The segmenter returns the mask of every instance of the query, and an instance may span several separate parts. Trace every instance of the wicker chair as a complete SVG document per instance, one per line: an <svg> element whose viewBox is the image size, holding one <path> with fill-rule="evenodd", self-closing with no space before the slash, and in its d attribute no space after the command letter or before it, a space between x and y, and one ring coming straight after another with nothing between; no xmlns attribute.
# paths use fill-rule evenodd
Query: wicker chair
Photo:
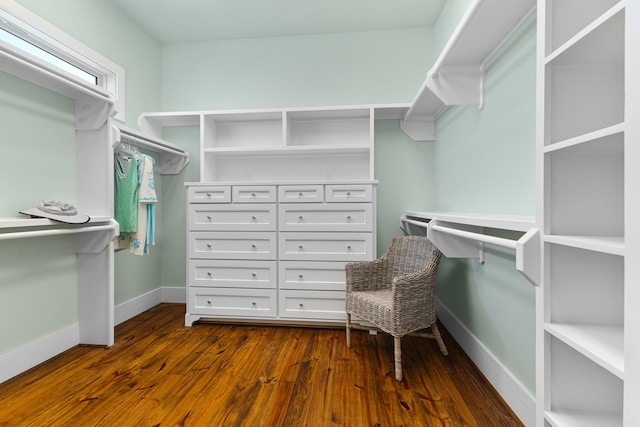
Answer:
<svg viewBox="0 0 640 427"><path fill-rule="evenodd" d="M435 339L444 355L449 354L436 325L435 300L435 286L436 272L441 255L440 251L425 237L417 236L403 236L394 238L386 253L380 258L373 261L346 264L346 328L347 346L351 348L351 316L355 315L394 337L394 354L396 379L402 382L401 347L401 337L408 334L417 335ZM417 333L417 331L431 327L431 333Z"/></svg>

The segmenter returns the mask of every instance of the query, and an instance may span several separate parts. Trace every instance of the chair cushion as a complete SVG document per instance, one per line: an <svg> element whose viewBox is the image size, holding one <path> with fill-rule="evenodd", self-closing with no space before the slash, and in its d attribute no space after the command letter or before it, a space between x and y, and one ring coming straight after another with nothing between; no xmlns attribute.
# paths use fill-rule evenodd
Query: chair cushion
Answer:
<svg viewBox="0 0 640 427"><path fill-rule="evenodd" d="M378 326L383 331L391 334L395 334L392 306L392 293L391 289L382 289L382 290L359 292L353 292L347 295L347 311Z"/></svg>

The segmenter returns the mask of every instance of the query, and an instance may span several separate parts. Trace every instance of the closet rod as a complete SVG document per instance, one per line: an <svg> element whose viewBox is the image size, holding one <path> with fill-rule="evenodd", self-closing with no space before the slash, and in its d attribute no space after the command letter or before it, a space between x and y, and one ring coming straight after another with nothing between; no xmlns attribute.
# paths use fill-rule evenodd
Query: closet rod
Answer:
<svg viewBox="0 0 640 427"><path fill-rule="evenodd" d="M491 244L514 250L516 249L517 241L504 238L502 238L461 230L460 230L433 224L430 228L435 231L438 231L443 233L478 241L479 242Z"/></svg>
<svg viewBox="0 0 640 427"><path fill-rule="evenodd" d="M152 151L160 153L165 152L185 157L189 157L189 153L185 150L158 139L144 136L132 130L119 126L115 128L119 131L119 137L116 139L121 143L127 143L146 148Z"/></svg>
<svg viewBox="0 0 640 427"><path fill-rule="evenodd" d="M414 225L425 228L428 228L428 223L426 222L418 221L406 218L402 218L401 221L406 223Z"/></svg>
<svg viewBox="0 0 640 427"><path fill-rule="evenodd" d="M78 228L49 229L45 230L41 230L18 232L0 233L0 240L7 240L37 237L42 237L58 235L74 234L88 232L111 230L115 229L117 225L113 223L109 225L99 226L93 226Z"/></svg>

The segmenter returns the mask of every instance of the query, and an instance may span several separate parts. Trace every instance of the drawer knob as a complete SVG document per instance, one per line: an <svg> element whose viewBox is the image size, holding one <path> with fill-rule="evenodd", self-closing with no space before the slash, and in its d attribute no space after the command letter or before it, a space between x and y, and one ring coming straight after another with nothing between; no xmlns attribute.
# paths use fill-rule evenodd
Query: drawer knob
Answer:
<svg viewBox="0 0 640 427"><path fill-rule="evenodd" d="M257 219L255 215L252 215L251 218L253 221L257 221L255 220Z"/></svg>
<svg viewBox="0 0 640 427"><path fill-rule="evenodd" d="M351 192L349 191L347 191L346 195L349 196L351 195Z"/></svg>
<svg viewBox="0 0 640 427"><path fill-rule="evenodd" d="M208 304L212 304L212 300L210 299L208 299L207 302Z"/></svg>
<svg viewBox="0 0 640 427"><path fill-rule="evenodd" d="M302 191L301 193L300 191L298 194L299 197L302 197L303 195Z"/></svg>
<svg viewBox="0 0 640 427"><path fill-rule="evenodd" d="M212 244L211 243L207 243L206 246L207 248L211 248L212 246Z"/></svg>
<svg viewBox="0 0 640 427"><path fill-rule="evenodd" d="M301 279L303 278L303 274L299 274L298 276L300 280Z"/></svg>
<svg viewBox="0 0 640 427"><path fill-rule="evenodd" d="M252 305L255 306L257 305L257 302L256 301L252 301Z"/></svg>
<svg viewBox="0 0 640 427"><path fill-rule="evenodd" d="M352 246L351 245L347 245L347 249L350 250L352 249Z"/></svg>
<svg viewBox="0 0 640 427"><path fill-rule="evenodd" d="M302 308L304 308L304 304L303 303L299 303L299 307Z"/></svg>
<svg viewBox="0 0 640 427"><path fill-rule="evenodd" d="M209 270L207 273L207 274L209 277L213 275L212 274Z"/></svg>
<svg viewBox="0 0 640 427"><path fill-rule="evenodd" d="M257 274L255 273L251 273L252 277L255 278L257 277Z"/></svg>
<svg viewBox="0 0 640 427"><path fill-rule="evenodd" d="M252 249L256 249L256 245L254 244L252 244L251 247Z"/></svg>
<svg viewBox="0 0 640 427"><path fill-rule="evenodd" d="M210 220L212 219L211 215L207 215L207 219Z"/></svg>
<svg viewBox="0 0 640 427"><path fill-rule="evenodd" d="M211 193L207 192L206 195L207 197L211 197Z"/></svg>
<svg viewBox="0 0 640 427"><path fill-rule="evenodd" d="M252 198L253 197L256 197L256 193L251 193Z"/></svg>
<svg viewBox="0 0 640 427"><path fill-rule="evenodd" d="M347 218L348 221L351 220L352 216L351 218L351 215L348 215Z"/></svg>
<svg viewBox="0 0 640 427"><path fill-rule="evenodd" d="M303 216L301 215L297 218L301 221L303 220Z"/></svg>
<svg viewBox="0 0 640 427"><path fill-rule="evenodd" d="M303 245L299 245L298 247L301 251L303 249Z"/></svg>

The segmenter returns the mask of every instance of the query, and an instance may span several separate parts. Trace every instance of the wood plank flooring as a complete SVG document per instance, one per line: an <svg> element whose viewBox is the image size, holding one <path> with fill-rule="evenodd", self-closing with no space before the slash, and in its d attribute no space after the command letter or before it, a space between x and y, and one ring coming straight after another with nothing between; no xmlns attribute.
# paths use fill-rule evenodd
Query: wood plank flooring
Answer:
<svg viewBox="0 0 640 427"><path fill-rule="evenodd" d="M371 335L364 331L352 330L352 349L346 347L344 330L198 323L189 328L183 326L184 304L162 304L117 326L115 345L107 349L78 346L0 385L0 426L376 426L522 426L520 422L447 333L442 333L451 355L442 357L434 340L412 337L403 338L404 382L398 383L393 374L393 345L391 337L385 334Z"/></svg>

